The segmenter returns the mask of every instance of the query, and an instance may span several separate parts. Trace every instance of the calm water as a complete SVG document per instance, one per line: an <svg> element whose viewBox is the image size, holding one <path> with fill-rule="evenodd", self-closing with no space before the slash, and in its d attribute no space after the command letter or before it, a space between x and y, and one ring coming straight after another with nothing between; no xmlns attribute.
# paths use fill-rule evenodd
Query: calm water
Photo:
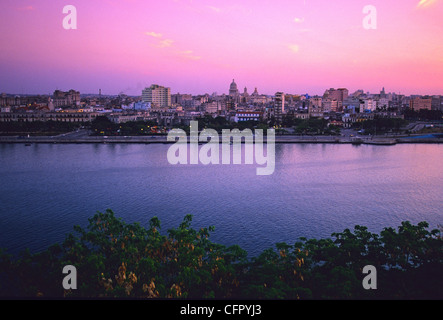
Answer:
<svg viewBox="0 0 443 320"><path fill-rule="evenodd" d="M33 145L29 148L22 145L0 145L0 247L8 248L10 252L17 252L27 247L34 251L41 250L56 242L61 242L74 225L87 226L87 220L97 211L112 209L127 222L139 222L147 227L151 217L158 216L162 222L163 232L178 225L186 214L194 214L194 228L213 225L217 228L212 240L228 245L238 244L254 255L278 242L294 243L299 237L328 237L334 232L340 232L357 224L367 226L374 233L387 226L397 227L405 219L413 222L428 221L433 228L443 223L443 146L418 144L390 146L368 146L304 144L276 145L276 170L272 176L256 176L256 165L170 166L166 157L168 145Z"/></svg>

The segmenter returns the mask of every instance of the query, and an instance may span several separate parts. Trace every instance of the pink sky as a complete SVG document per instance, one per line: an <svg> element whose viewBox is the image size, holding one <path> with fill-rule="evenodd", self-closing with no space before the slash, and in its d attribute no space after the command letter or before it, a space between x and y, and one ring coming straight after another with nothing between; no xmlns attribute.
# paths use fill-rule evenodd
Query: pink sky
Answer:
<svg viewBox="0 0 443 320"><path fill-rule="evenodd" d="M321 94L330 87L346 87L352 92L358 89L377 93L384 86L388 92L407 94L443 94L443 0L335 0L215 0L92 0L55 1L51 0L1 0L0 5L1 18L0 23L0 92L15 93L52 93L55 89L68 90L72 88L85 93L96 93L101 88L104 94L117 94L121 92L132 95L140 95L143 88L154 83L170 87L173 93L228 93L230 81L235 78L241 92L246 85L250 94L258 86L259 93L272 94L276 92ZM62 25L64 15L62 11L65 5L73 5L77 8L78 30L65 30ZM363 29L363 7L370 4L377 8L377 30Z"/></svg>

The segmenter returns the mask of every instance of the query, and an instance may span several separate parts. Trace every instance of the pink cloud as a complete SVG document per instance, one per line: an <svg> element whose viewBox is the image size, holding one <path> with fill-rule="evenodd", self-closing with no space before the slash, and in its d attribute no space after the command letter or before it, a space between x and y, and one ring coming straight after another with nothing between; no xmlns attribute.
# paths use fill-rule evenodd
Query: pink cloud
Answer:
<svg viewBox="0 0 443 320"><path fill-rule="evenodd" d="M244 0L213 0L209 5L207 0L153 1L131 0L99 0L95 1L73 0L78 12L79 28L74 33L61 28L63 4L55 5L53 0L0 0L0 27L9 32L0 33L0 40L6 44L0 52L0 69L9 71L0 73L0 82L5 85L4 91L16 91L12 84L17 83L29 92L40 83L67 82L72 87L98 87L97 75L106 73L106 83L113 87L136 87L131 83L121 83L132 80L148 84L158 82L171 87L173 91L188 92L187 86L196 92L226 92L230 81L235 78L240 86L259 87L260 91L272 94L278 91L295 92L299 90L320 93L333 85L378 88L381 84L393 90L407 88L413 93L429 93L443 82L443 47L441 43L443 6L442 1L402 0L401 6L394 1L372 0L372 4L377 7L378 29L370 32L362 28L362 8L368 3L362 0L337 2L324 0L301 1L287 0L264 1ZM55 89L48 85L47 93ZM32 69L32 80L27 70Z"/></svg>

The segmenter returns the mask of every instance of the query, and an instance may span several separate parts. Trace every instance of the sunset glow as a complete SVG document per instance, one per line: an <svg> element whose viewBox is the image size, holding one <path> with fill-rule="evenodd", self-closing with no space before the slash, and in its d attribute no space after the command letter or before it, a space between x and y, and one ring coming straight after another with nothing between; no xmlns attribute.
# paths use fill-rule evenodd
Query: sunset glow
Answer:
<svg viewBox="0 0 443 320"><path fill-rule="evenodd" d="M273 1L231 0L166 0L162 1L140 0L74 0L67 3L44 0L2 0L0 6L1 13L0 91L11 93L52 93L55 89L68 90L73 88L84 93L94 93L101 89L103 93L140 95L143 88L155 82L170 87L173 92L197 94L210 93L226 94L233 77L242 89L246 86L251 92L256 86L260 93L273 94L278 91L297 93L321 94L330 87L346 87L350 90L379 91L383 86L389 91L405 94L441 94L443 90L443 21L443 1L431 0L375 0L369 3L377 8L377 30L364 30L362 23L365 16L361 11L368 1L284 0ZM65 30L62 25L64 4L77 7L78 30Z"/></svg>

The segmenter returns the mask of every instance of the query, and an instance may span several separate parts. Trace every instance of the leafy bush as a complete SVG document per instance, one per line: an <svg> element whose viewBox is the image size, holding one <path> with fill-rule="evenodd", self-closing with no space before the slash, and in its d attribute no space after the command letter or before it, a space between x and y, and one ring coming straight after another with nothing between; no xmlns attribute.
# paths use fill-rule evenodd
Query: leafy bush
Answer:
<svg viewBox="0 0 443 320"><path fill-rule="evenodd" d="M186 216L178 228L169 230L165 236L160 233L160 221L154 217L147 229L137 224L126 224L110 210L103 213L98 213L90 220L87 228L74 227L75 234L69 234L61 245L57 244L43 252L35 254L25 251L16 259L0 250L0 295L10 297L30 297L57 298L61 297L110 298L254 299L441 299L443 295L440 286L442 278L443 254L441 232L437 230L427 231L428 224L424 222L414 225L404 221L398 230L386 227L379 235L371 233L364 227L356 226L353 232L349 230L331 235L333 239L301 239L293 245L279 242L274 249L267 249L257 257L247 260L247 253L238 246L228 247L209 241L210 233L214 231L213 227L194 230L191 226L192 216ZM362 268L367 265L374 265L377 269L379 290L364 290L362 286ZM67 291L62 288L63 267L67 265L75 265L78 273L78 289Z"/></svg>

